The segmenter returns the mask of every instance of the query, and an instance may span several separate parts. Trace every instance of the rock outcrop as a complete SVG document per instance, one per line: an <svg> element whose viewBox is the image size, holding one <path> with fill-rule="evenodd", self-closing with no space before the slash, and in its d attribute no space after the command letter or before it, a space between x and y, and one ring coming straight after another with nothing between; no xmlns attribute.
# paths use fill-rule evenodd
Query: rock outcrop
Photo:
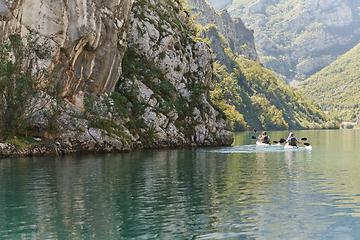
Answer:
<svg viewBox="0 0 360 240"><path fill-rule="evenodd" d="M0 2L0 9L7 10L4 14L6 21L6 29L10 30L12 34L26 35L30 31L37 31L42 37L47 39L53 48L53 55L52 62L43 63L49 66L51 65L59 71L59 77L65 86L64 96L71 101L81 91L94 93L99 95L112 92L121 73L121 61L126 48L126 37L132 0L109 0L105 1L97 0L79 0L75 1L71 0L60 1L42 0L44 1L32 0L24 0L6 1L4 0Z"/></svg>
<svg viewBox="0 0 360 240"><path fill-rule="evenodd" d="M189 16L181 10L182 6L175 2L172 6L165 1L149 1L146 7L135 2L132 14L128 42L128 50L145 65L151 64L152 67L142 70L156 77L124 75L122 80L123 84L119 84L119 91L126 86L133 85L139 90L139 97L145 105L145 110L141 116L148 128L153 128L157 135L152 145L188 146L230 145L233 141L233 134L226 130L227 123L214 108L208 100L208 90L215 90L215 79L213 75L211 52L205 42L193 40L195 28L189 22ZM167 90L172 93L169 98ZM164 111L163 106L167 106L168 109ZM160 77L159 72L164 73ZM157 13L160 8L161 14Z"/></svg>
<svg viewBox="0 0 360 240"><path fill-rule="evenodd" d="M188 0L187 4L191 6L190 14L196 16L195 21L202 26L215 25L218 31L225 37L227 41L227 45L233 53L238 54L245 55L249 59L255 61L259 61L255 45L254 35L254 31L245 27L244 24L240 18L232 18L226 9L219 12L212 7L206 0ZM208 32L204 38L208 37L211 42L211 45L215 53L217 54L216 59L220 61L223 65L230 66L226 62L222 61L227 58L224 57L221 48L217 47L220 43L218 39L214 36L214 32Z"/></svg>

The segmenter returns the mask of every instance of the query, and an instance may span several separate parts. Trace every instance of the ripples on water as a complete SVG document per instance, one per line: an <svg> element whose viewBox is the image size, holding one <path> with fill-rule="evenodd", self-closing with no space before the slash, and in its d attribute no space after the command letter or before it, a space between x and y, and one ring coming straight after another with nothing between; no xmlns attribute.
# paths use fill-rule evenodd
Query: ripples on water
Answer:
<svg viewBox="0 0 360 240"><path fill-rule="evenodd" d="M208 152L227 153L261 153L280 152L287 152L300 151L305 150L309 151L312 149L307 149L304 147L300 147L297 149L285 149L283 145L279 145L261 146L257 146L254 144L250 144L252 145L245 145L229 147L213 150L208 151Z"/></svg>
<svg viewBox="0 0 360 240"><path fill-rule="evenodd" d="M330 142L317 141L315 133L305 132L312 141L313 149L285 149L279 146L257 147L251 141L231 147L196 149L140 151L122 154L58 157L52 158L0 159L0 239L217 239L360 239L359 219L360 215L360 167L356 145L351 150L347 144L344 152L338 141ZM329 134L329 132L316 132L316 134ZM252 139L247 136L239 136L245 139ZM341 139L335 135L330 139Z"/></svg>

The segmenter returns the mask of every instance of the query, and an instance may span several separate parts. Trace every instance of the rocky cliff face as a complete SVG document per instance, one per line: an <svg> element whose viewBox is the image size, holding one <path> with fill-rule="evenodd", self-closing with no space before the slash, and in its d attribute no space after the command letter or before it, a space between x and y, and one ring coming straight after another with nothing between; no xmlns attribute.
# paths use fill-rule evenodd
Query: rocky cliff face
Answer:
<svg viewBox="0 0 360 240"><path fill-rule="evenodd" d="M206 43L196 40L194 26L190 24L189 15L182 10L182 6L177 1L154 0L150 1L135 1L132 12L128 43L128 50L125 60L132 56L133 62L124 73L119 83L117 91L122 91L130 86L135 86L139 93L138 97L145 106L141 116L144 120L146 127L155 129L156 137L153 142L154 145L188 145L192 146L221 145L230 145L233 140L233 134L226 130L227 123L214 108L209 101L208 90L215 90L215 79L213 75L211 52ZM136 70L144 72L135 75L131 74ZM139 60L141 67L133 63Z"/></svg>
<svg viewBox="0 0 360 240"><path fill-rule="evenodd" d="M64 96L73 101L80 92L90 92L99 95L112 92L121 73L121 61L126 48L126 36L128 29L129 16L132 3L132 0L109 0L105 1L97 0L75 0L56 1L46 0L41 1L35 0L20 0L10 1L2 0L0 3L3 16L6 21L6 27L13 34L26 35L30 30L38 32L41 36L49 41L54 50L52 62L43 63L49 66L51 65L59 71L59 77L65 86Z"/></svg>
<svg viewBox="0 0 360 240"><path fill-rule="evenodd" d="M190 14L196 15L196 22L202 26L215 25L217 29L226 39L227 45L233 53L238 54L245 55L249 59L255 61L259 60L255 46L254 35L253 30L246 28L240 18L232 18L226 10L219 12L214 9L206 0L188 0L187 4L192 7ZM216 59L220 61L223 64L229 67L228 63L224 62L226 58L219 47L221 44L216 37L213 37L214 33L207 32L209 33L203 38L208 37L211 42L211 45L215 53L217 54Z"/></svg>
<svg viewBox="0 0 360 240"><path fill-rule="evenodd" d="M29 147L21 150L10 144L0 144L0 156L55 154L78 152L115 152L147 147L176 147L230 145L233 141L233 133L227 130L227 123L209 100L209 91L215 88L212 65L211 52L206 43L196 40L195 31L188 14L184 11L179 1L166 0L110 1L41 1L25 0L6 2L6 27L16 34L25 35L31 29L38 31L40 36L49 39L54 49L52 61L45 65L60 69L59 77L65 84L64 98L69 101L59 119L59 131L53 134L39 131L35 134L38 140L45 139L48 145ZM39 113L36 124L40 125L45 121ZM80 108L73 108L74 104Z"/></svg>
<svg viewBox="0 0 360 240"><path fill-rule="evenodd" d="M356 45L360 36L360 25L359 10L360 4L358 1L336 0L327 1L321 0L295 1L280 1L260 0L241 4L238 0L234 0L227 8L232 16L240 16L255 32L256 47L260 55L261 62L268 68L277 73L284 76L284 81L301 80L313 74L328 65L340 55L346 52Z"/></svg>

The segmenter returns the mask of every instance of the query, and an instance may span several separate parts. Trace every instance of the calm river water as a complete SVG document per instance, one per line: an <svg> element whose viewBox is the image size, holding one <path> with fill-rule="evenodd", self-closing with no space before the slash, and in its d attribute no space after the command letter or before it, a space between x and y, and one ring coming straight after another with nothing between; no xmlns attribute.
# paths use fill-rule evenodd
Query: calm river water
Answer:
<svg viewBox="0 0 360 240"><path fill-rule="evenodd" d="M248 132L235 134L235 145L230 147L195 149L138 151L129 153L100 155L80 155L63 157L0 159L0 239L221 239L360 239L360 130L321 130L319 131L294 131L297 137L307 137L314 149L288 150L278 146L257 147L251 136L256 134ZM278 140L287 136L287 131L268 132L272 140Z"/></svg>

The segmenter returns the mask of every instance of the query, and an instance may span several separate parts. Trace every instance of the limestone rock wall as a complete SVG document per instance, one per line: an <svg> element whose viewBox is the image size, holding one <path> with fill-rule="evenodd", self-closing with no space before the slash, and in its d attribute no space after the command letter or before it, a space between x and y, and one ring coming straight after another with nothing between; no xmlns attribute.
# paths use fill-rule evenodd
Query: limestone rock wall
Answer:
<svg viewBox="0 0 360 240"><path fill-rule="evenodd" d="M98 94L108 93L113 91L116 83L121 73L121 61L126 48L126 36L128 28L129 15L131 10L132 0L66 0L62 1L42 0L15 0L11 1L3 0L0 3L0 9L6 22L5 28L11 31L11 34L18 34L22 36L26 35L30 30L36 31L43 37L50 41L51 46L54 48L52 62L44 63L50 66L56 67L59 72L59 76L65 86L64 96L72 101L74 96L83 91Z"/></svg>
<svg viewBox="0 0 360 240"><path fill-rule="evenodd" d="M155 62L154 68L160 68L165 73L165 78L169 80L169 83L156 78L147 81L144 76L124 76L123 81L129 83L126 85L136 85L139 90L139 99L146 103L146 109L142 115L148 128L154 128L156 135L153 145L186 146L230 145L233 141L233 133L226 130L227 123L208 101L208 90L215 90L215 79L213 75L211 52L210 48L203 42L192 39L196 37L190 33L193 26L189 24L190 17L183 11L181 6L175 0L173 6L168 6L168 1L162 0L149 0L145 6L135 1L131 19L128 42L128 51L134 51L144 62L144 66L148 61ZM156 84L169 84L175 89L170 99L165 98L166 93L157 91ZM170 110L163 110L164 105L169 106ZM149 75L153 74L151 69L147 69ZM159 8L162 14L158 13Z"/></svg>
<svg viewBox="0 0 360 240"><path fill-rule="evenodd" d="M6 2L4 9L6 27L17 34L25 35L32 29L37 31L45 38L49 39L54 48L53 59L46 65L60 67L59 77L66 83L64 97L70 100L58 118L59 128L57 133L51 133L41 130L41 125L46 121L40 113L34 123L33 135L40 141L47 143L20 149L11 144L0 144L0 157L27 155L65 154L79 152L93 153L98 152L119 152L140 148L185 147L231 145L234 139L233 133L227 130L227 123L209 100L209 92L215 88L212 65L211 50L205 42L197 40L190 19L178 1L156 0L142 0L92 1L78 0L74 1L25 0ZM114 90L119 92L126 87L130 87L130 93L139 103L140 107L133 104L121 106L126 109L128 115L122 116L115 112L114 101L108 97ZM93 105L99 112L95 114L83 108L74 108L72 102L82 106L86 97L94 100ZM143 120L135 130L130 128L128 122ZM140 63L134 69L123 71L122 67L130 65L134 62ZM105 123L107 130L101 127L99 122ZM138 59L128 59L131 54L135 55ZM144 76L154 76L150 81ZM164 77L159 75L159 71L164 72ZM130 115L138 111L141 115ZM114 124L112 128L107 128L109 124ZM150 63L150 67L142 68Z"/></svg>

